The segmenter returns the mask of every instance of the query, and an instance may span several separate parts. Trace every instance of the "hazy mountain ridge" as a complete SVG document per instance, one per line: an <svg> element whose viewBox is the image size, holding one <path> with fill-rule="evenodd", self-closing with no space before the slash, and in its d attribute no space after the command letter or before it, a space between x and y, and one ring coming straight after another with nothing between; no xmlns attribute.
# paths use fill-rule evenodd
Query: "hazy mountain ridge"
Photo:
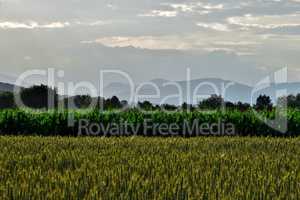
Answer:
<svg viewBox="0 0 300 200"><path fill-rule="evenodd" d="M156 104L160 104L165 97L173 95L179 94L178 85L182 92L182 98L184 102L192 103L187 99L188 93L188 86L190 89L189 96L193 97L194 96L199 95L203 98L210 95L215 94L222 95L226 101L236 102L240 101L250 103L255 103L256 98L261 94L265 94L271 97L274 103L279 96L276 92L286 90L286 93L280 93L284 95L295 94L300 93L300 83L296 82L290 83L284 83L276 84L272 83L267 87L261 90L256 91L256 88L248 85L226 80L215 78L207 78L205 79L199 79L191 80L189 85L187 81L170 81L162 79L156 79L149 81L151 83L157 86L160 92L160 98L142 99L144 98L138 100L148 100ZM104 88L105 97L118 96L119 98L129 100L130 88L128 84L123 84L118 88L112 86L118 85L114 83ZM153 86L154 85L146 84L142 87L140 87L138 94L141 95L155 95L157 91ZM178 105L179 103L178 98L174 97L174 99L170 98L162 103L174 104ZM136 86L139 87L140 85Z"/></svg>
<svg viewBox="0 0 300 200"><path fill-rule="evenodd" d="M239 83L216 78L208 78L204 79L196 79L190 81L189 86L187 81L171 81L163 79L155 79L147 82L147 84L137 85L135 89L140 86L138 95L146 95L154 97L152 98L139 98L138 101L148 100L155 104L159 104L163 103L179 105L179 96L165 99L166 97L180 94L179 90L181 90L181 94L180 96L183 102L193 102L186 97L188 96L192 97L198 95L204 98L214 94L222 95L226 101L236 102L241 101L241 102L254 103L257 97L261 94L265 94L271 97L274 103L278 96L276 93L289 95L290 94L295 94L300 93L300 83L298 82L274 84L275 83L270 84L269 86L254 93L255 89L254 87ZM129 100L130 89L129 84L119 82L115 82L106 86L103 91L104 97L108 98L115 96L122 100ZM0 92L13 92L15 86L12 84L0 82ZM160 97L154 98L155 94ZM222 90L225 86L226 90ZM191 90L188 92L188 87ZM198 100L202 100L197 98L196 98Z"/></svg>
<svg viewBox="0 0 300 200"><path fill-rule="evenodd" d="M7 83L1 82L0 83L0 92L13 92L15 87L17 87L15 85Z"/></svg>

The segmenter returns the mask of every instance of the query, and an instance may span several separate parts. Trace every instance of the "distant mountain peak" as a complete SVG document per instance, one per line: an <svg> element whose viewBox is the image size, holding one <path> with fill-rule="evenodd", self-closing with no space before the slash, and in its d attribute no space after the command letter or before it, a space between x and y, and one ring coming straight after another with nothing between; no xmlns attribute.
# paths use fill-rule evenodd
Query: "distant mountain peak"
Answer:
<svg viewBox="0 0 300 200"><path fill-rule="evenodd" d="M167 82L171 82L170 81L165 79L157 78L158 79L154 79L150 80L150 82L160 85Z"/></svg>
<svg viewBox="0 0 300 200"><path fill-rule="evenodd" d="M15 87L15 85L8 83L0 82L0 92L13 92Z"/></svg>

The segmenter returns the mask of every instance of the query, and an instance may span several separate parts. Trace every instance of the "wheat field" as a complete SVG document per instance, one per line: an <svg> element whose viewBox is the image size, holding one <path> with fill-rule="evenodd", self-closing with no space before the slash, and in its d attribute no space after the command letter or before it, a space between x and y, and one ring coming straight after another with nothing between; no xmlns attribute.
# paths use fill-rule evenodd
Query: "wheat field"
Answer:
<svg viewBox="0 0 300 200"><path fill-rule="evenodd" d="M0 141L0 199L7 199L295 199L300 197L300 138L284 139L286 138L230 137L168 138L146 138L142 137L102 138L32 137L15 137L1 136Z"/></svg>

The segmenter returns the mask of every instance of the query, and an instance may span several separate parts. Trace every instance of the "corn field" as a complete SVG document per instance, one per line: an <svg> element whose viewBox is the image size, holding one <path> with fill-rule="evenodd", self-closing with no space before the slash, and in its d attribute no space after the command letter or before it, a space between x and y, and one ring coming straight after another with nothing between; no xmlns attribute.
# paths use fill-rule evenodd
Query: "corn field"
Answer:
<svg viewBox="0 0 300 200"><path fill-rule="evenodd" d="M178 136L182 133L184 129L182 125L184 121L191 125L197 120L198 125L206 123L210 124L217 123L220 121L225 124L230 122L235 128L234 135L245 136L300 136L300 112L297 110L289 110L286 117L287 123L287 131L283 134L275 129L273 128L279 128L280 124L274 123L272 128L266 125L265 121L258 118L256 114L251 111L242 112L238 111L214 112L172 112L170 113L158 111L146 113L135 110L131 110L122 112L108 111L110 112L90 111L67 111L57 112L55 111L43 112L16 110L0 110L0 135L14 135L57 136L78 136L79 121L83 119L87 120L91 123L100 123L106 125L112 124L113 123L126 122L136 127L140 126L137 133L144 136L153 136L153 130L149 130L144 134L146 129L142 126L145 120L149 120L153 123L170 125L172 123L179 126ZM258 113L268 119L274 119L275 115L274 111ZM74 120L74 124L70 127L68 123L71 116ZM191 135L198 135L197 131L192 131ZM130 131L128 135L137 135ZM160 136L162 135L156 134L155 136ZM103 135L100 131L100 136ZM121 133L116 133L121 135Z"/></svg>
<svg viewBox="0 0 300 200"><path fill-rule="evenodd" d="M300 138L236 137L163 138L130 137L124 138L95 138L87 137L79 138L57 137L32 137L0 136L0 199L7 199L143 199L271 199L296 199L300 197Z"/></svg>

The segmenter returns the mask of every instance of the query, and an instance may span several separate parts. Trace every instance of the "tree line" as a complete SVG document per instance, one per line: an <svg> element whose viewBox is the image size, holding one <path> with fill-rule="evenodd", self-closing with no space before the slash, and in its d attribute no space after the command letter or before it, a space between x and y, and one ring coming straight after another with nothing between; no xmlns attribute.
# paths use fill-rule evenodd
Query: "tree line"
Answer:
<svg viewBox="0 0 300 200"><path fill-rule="evenodd" d="M23 105L24 106L35 109L50 109L62 107L67 108L81 109L88 108L92 105L95 108L101 108L105 110L118 109L129 107L128 102L124 100L119 100L119 98L115 96L106 99L102 97L92 97L88 95L78 95L71 97L63 97L58 95L57 90L44 85L34 86L28 88L22 88L18 95ZM273 106L270 96L260 95L257 99L255 105L251 106L250 104L241 102L234 103L229 101L225 101L221 96L213 95L212 96L199 102L198 105L191 105L184 102L181 106L169 105L171 104L154 105L149 101L138 102L134 107L137 107L147 111L159 110L163 109L172 111L179 110L194 110L199 109L208 110L225 108L228 109L236 109L241 111L245 111L254 108L260 110L272 110ZM2 92L0 95L0 109L17 108L14 94L10 92ZM278 103L282 104L285 103L292 108L300 108L300 94L296 95L290 95L286 97L282 97L278 99Z"/></svg>

